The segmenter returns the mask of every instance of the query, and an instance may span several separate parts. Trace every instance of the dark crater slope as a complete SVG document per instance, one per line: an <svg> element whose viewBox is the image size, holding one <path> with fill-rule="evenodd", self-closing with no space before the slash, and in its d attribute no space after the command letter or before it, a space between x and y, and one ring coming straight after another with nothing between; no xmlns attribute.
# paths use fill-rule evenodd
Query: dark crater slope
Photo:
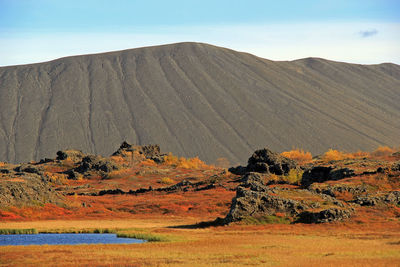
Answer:
<svg viewBox="0 0 400 267"><path fill-rule="evenodd" d="M300 147L317 154L327 150L334 144L336 149L356 150L360 149L371 150L380 145L398 145L400 129L400 66L394 64L360 65L336 62L315 58L310 58L287 62L275 62L244 53L200 43L181 43L100 54L69 57L38 64L4 67L0 68L0 161L25 162L54 155L56 151L73 147L88 153L110 155L115 147L124 140L136 144L159 143L164 151L170 151L177 155L189 157L197 156L209 162L214 162L217 158L226 157L232 164L243 163L251 152L266 145L275 151L280 151Z"/></svg>

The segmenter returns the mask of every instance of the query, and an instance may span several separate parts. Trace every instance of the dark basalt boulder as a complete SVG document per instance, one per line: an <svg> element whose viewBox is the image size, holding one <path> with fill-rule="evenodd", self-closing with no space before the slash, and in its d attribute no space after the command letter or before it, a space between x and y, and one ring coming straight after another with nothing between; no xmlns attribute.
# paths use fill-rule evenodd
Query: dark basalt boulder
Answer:
<svg viewBox="0 0 400 267"><path fill-rule="evenodd" d="M68 170L63 173L67 174L68 179L75 180L77 180L79 178L79 174L77 172L72 169L70 170Z"/></svg>
<svg viewBox="0 0 400 267"><path fill-rule="evenodd" d="M273 215L277 212L284 213L293 216L305 210L310 207L295 200L287 199L275 196L274 191L267 188L266 187L261 191L252 190L252 188L247 188L240 186L237 189L236 196L232 202L231 208L225 219L225 223L229 223L242 220L248 217L259 217Z"/></svg>
<svg viewBox="0 0 400 267"><path fill-rule="evenodd" d="M380 202L381 202L379 197L373 196L357 196L354 201L354 203L359 204L361 206L375 206Z"/></svg>
<svg viewBox="0 0 400 267"><path fill-rule="evenodd" d="M324 186L320 187L321 184L312 184L308 189L318 193L320 193L328 195L334 197L336 193L343 193L347 192L355 196L358 196L367 193L367 187L364 185L351 185L341 184Z"/></svg>
<svg viewBox="0 0 400 267"><path fill-rule="evenodd" d="M251 188L251 190L256 191L263 191L268 188L265 185L265 175L259 173L251 172L249 173L247 173L242 177L241 182L241 186L247 188Z"/></svg>
<svg viewBox="0 0 400 267"><path fill-rule="evenodd" d="M362 206L374 206L384 204L390 204L400 206L400 191L392 191L385 194L375 195L369 195L359 196L355 198L353 202Z"/></svg>
<svg viewBox="0 0 400 267"><path fill-rule="evenodd" d="M41 159L38 163L35 164L38 165L47 163L54 162L54 159L47 158L43 158L45 159Z"/></svg>
<svg viewBox="0 0 400 267"><path fill-rule="evenodd" d="M394 171L400 171L400 161L396 161L398 162L393 163L391 167L391 170Z"/></svg>
<svg viewBox="0 0 400 267"><path fill-rule="evenodd" d="M393 191L391 192L390 192L385 196L384 201L395 205L400 206L400 191Z"/></svg>
<svg viewBox="0 0 400 267"><path fill-rule="evenodd" d="M56 160L64 160L68 159L75 163L81 161L82 159L85 155L82 151L76 150L67 150L63 151L58 151L57 154Z"/></svg>
<svg viewBox="0 0 400 267"><path fill-rule="evenodd" d="M132 158L132 160L137 160L150 159L158 163L162 163L164 161L164 157L166 154L161 153L159 145L150 145L138 146L134 146L124 141L118 150L111 155L114 156L120 156L127 157L129 154Z"/></svg>
<svg viewBox="0 0 400 267"><path fill-rule="evenodd" d="M278 175L284 175L288 174L290 169L294 169L298 168L296 162L292 160L282 156L266 148L255 151L248 161L248 164L246 168L248 172L270 173Z"/></svg>
<svg viewBox="0 0 400 267"><path fill-rule="evenodd" d="M241 165L235 167L231 167L227 170L233 174L238 175L243 175L247 173L247 168L243 166L239 166Z"/></svg>
<svg viewBox="0 0 400 267"><path fill-rule="evenodd" d="M68 156L67 153L66 153L63 151L59 151L56 153L57 155L56 159L59 160L63 160L67 159Z"/></svg>
<svg viewBox="0 0 400 267"><path fill-rule="evenodd" d="M117 165L117 164L110 160L108 160L99 156L91 155L89 155L84 157L78 167L75 168L74 171L83 174L89 171L100 171L104 173L109 173L114 170L117 170L121 167Z"/></svg>
<svg viewBox="0 0 400 267"><path fill-rule="evenodd" d="M331 166L316 166L304 171L301 182L301 185L306 188L310 186L313 183L321 183L330 180L340 180L349 177L355 176L355 172L353 169L347 168L335 168Z"/></svg>
<svg viewBox="0 0 400 267"><path fill-rule="evenodd" d="M22 164L14 168L14 171L19 172L31 173L35 174L39 174L41 173L40 169L30 164Z"/></svg>
<svg viewBox="0 0 400 267"><path fill-rule="evenodd" d="M312 211L305 211L299 214L298 218L296 222L303 223L323 223L335 221L341 221L350 218L353 213L353 209L331 208L323 210L314 212Z"/></svg>
<svg viewBox="0 0 400 267"><path fill-rule="evenodd" d="M108 194L115 195L121 194L125 194L125 192L118 188L117 189L113 189L105 190L100 191L98 194L100 196Z"/></svg>

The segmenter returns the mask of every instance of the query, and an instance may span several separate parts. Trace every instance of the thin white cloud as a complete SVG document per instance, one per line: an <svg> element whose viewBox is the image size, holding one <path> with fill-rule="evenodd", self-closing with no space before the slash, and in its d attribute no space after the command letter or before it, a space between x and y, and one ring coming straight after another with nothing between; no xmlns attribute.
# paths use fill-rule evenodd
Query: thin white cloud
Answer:
<svg viewBox="0 0 400 267"><path fill-rule="evenodd" d="M373 36L379 33L378 32L376 29L371 29L373 30L360 31L359 33L361 37L365 38Z"/></svg>
<svg viewBox="0 0 400 267"><path fill-rule="evenodd" d="M388 62L400 64L400 23L330 23L275 24L261 25L231 25L208 27L169 27L137 31L133 28L131 32L123 33L51 33L29 34L20 33L0 34L0 66L41 62L72 55L96 53L139 47L187 41L204 42L254 54L261 57L273 60L292 60L307 57L320 57L332 60L365 64ZM360 29L374 29L380 34L375 34L373 38L360 38Z"/></svg>

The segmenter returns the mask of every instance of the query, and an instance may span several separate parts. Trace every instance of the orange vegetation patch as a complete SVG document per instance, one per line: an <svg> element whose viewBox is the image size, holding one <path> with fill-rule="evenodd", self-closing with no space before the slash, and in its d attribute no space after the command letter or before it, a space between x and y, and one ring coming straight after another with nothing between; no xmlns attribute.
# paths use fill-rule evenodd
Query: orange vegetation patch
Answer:
<svg viewBox="0 0 400 267"><path fill-rule="evenodd" d="M157 165L157 163L150 159L147 159L143 161L140 163L142 166L147 166L156 167Z"/></svg>
<svg viewBox="0 0 400 267"><path fill-rule="evenodd" d="M70 210L48 203L42 206L18 207L12 207L8 208L8 211L0 211L0 218L3 220L41 220L58 218L62 218L73 213Z"/></svg>
<svg viewBox="0 0 400 267"><path fill-rule="evenodd" d="M164 164L174 166L179 168L192 169L210 169L214 167L209 165L202 161L197 157L187 159L183 157L179 158L169 153L168 155L164 156Z"/></svg>
<svg viewBox="0 0 400 267"><path fill-rule="evenodd" d="M27 181L23 179L18 177L12 177L14 178L5 179L1 181L10 182L21 182L25 183Z"/></svg>
<svg viewBox="0 0 400 267"><path fill-rule="evenodd" d="M391 148L387 146L383 146L379 147L374 151L370 154L373 156L378 157L383 157L388 156L395 152L395 149Z"/></svg>
<svg viewBox="0 0 400 267"><path fill-rule="evenodd" d="M346 201L350 201L354 198L353 194L349 193L351 192L344 191L342 192L336 192L334 193L336 198L340 200Z"/></svg>
<svg viewBox="0 0 400 267"><path fill-rule="evenodd" d="M337 150L330 149L322 155L322 160L327 161L335 161L351 158L353 157L351 155Z"/></svg>
<svg viewBox="0 0 400 267"><path fill-rule="evenodd" d="M312 161L312 156L310 152L306 152L302 149L294 149L294 150L282 152L281 155L288 158L296 161L300 164L308 163Z"/></svg>
<svg viewBox="0 0 400 267"><path fill-rule="evenodd" d="M113 217L124 218L141 217L161 215L186 216L208 218L212 217L225 216L229 210L230 204L235 192L227 190L223 188L215 188L215 189L200 191L193 191L169 193L161 192L152 192L136 195L115 195L91 196L68 196L65 202L71 212L67 217L74 218L102 218Z"/></svg>
<svg viewBox="0 0 400 267"><path fill-rule="evenodd" d="M369 158L371 157L371 153L363 151L359 151L351 153L330 149L322 155L322 160L327 162L332 161L336 161L350 159L356 159Z"/></svg>
<svg viewBox="0 0 400 267"><path fill-rule="evenodd" d="M18 215L13 212L9 211L0 210L0 218L2 221L15 220L21 220L22 218L22 217Z"/></svg>

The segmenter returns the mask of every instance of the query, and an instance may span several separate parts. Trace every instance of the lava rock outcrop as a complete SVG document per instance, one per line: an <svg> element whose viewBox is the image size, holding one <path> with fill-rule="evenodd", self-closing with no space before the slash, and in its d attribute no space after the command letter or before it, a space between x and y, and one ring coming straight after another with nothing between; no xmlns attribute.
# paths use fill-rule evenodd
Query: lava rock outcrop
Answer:
<svg viewBox="0 0 400 267"><path fill-rule="evenodd" d="M229 223L243 220L249 217L260 218L277 214L283 214L295 222L314 223L320 223L343 220L349 218L353 212L353 209L334 198L327 195L320 194L304 189L273 188L269 187L264 184L264 176L259 173L248 173L242 179L242 183L237 189L236 195L232 202L231 208L228 214L224 220L225 223Z"/></svg>
<svg viewBox="0 0 400 267"><path fill-rule="evenodd" d="M303 174L302 178L301 183L302 186L307 188L308 187L313 183L321 183L330 180L340 180L349 177L355 176L355 172L353 169L347 168L340 168L329 166L315 166L310 169L306 170Z"/></svg>
<svg viewBox="0 0 400 267"><path fill-rule="evenodd" d="M229 169L230 172L239 175L245 175L246 173L253 172L268 174L285 175L289 173L290 169L297 169L299 168L296 162L288 158L284 157L279 154L272 151L267 148L263 148L254 152L252 156L248 160L248 165L245 167L241 166L233 167Z"/></svg>
<svg viewBox="0 0 400 267"><path fill-rule="evenodd" d="M288 174L290 169L296 169L297 165L295 161L282 156L266 148L255 151L248 161L248 164L246 168L248 172L273 173L271 174L282 175Z"/></svg>
<svg viewBox="0 0 400 267"><path fill-rule="evenodd" d="M4 208L5 207L15 206L20 207L24 206L41 205L47 203L51 203L55 204L60 203L61 197L53 188L49 183L49 181L44 177L34 173L15 173L11 172L7 173L8 179L0 179L0 207Z"/></svg>
<svg viewBox="0 0 400 267"><path fill-rule="evenodd" d="M156 144L154 145L135 146L130 144L125 141L124 141L118 150L112 154L112 156L116 156L129 157L130 156L133 161L139 161L145 159L150 159L158 163L162 163L164 161L164 157L166 154L161 153L160 150L160 146Z"/></svg>

